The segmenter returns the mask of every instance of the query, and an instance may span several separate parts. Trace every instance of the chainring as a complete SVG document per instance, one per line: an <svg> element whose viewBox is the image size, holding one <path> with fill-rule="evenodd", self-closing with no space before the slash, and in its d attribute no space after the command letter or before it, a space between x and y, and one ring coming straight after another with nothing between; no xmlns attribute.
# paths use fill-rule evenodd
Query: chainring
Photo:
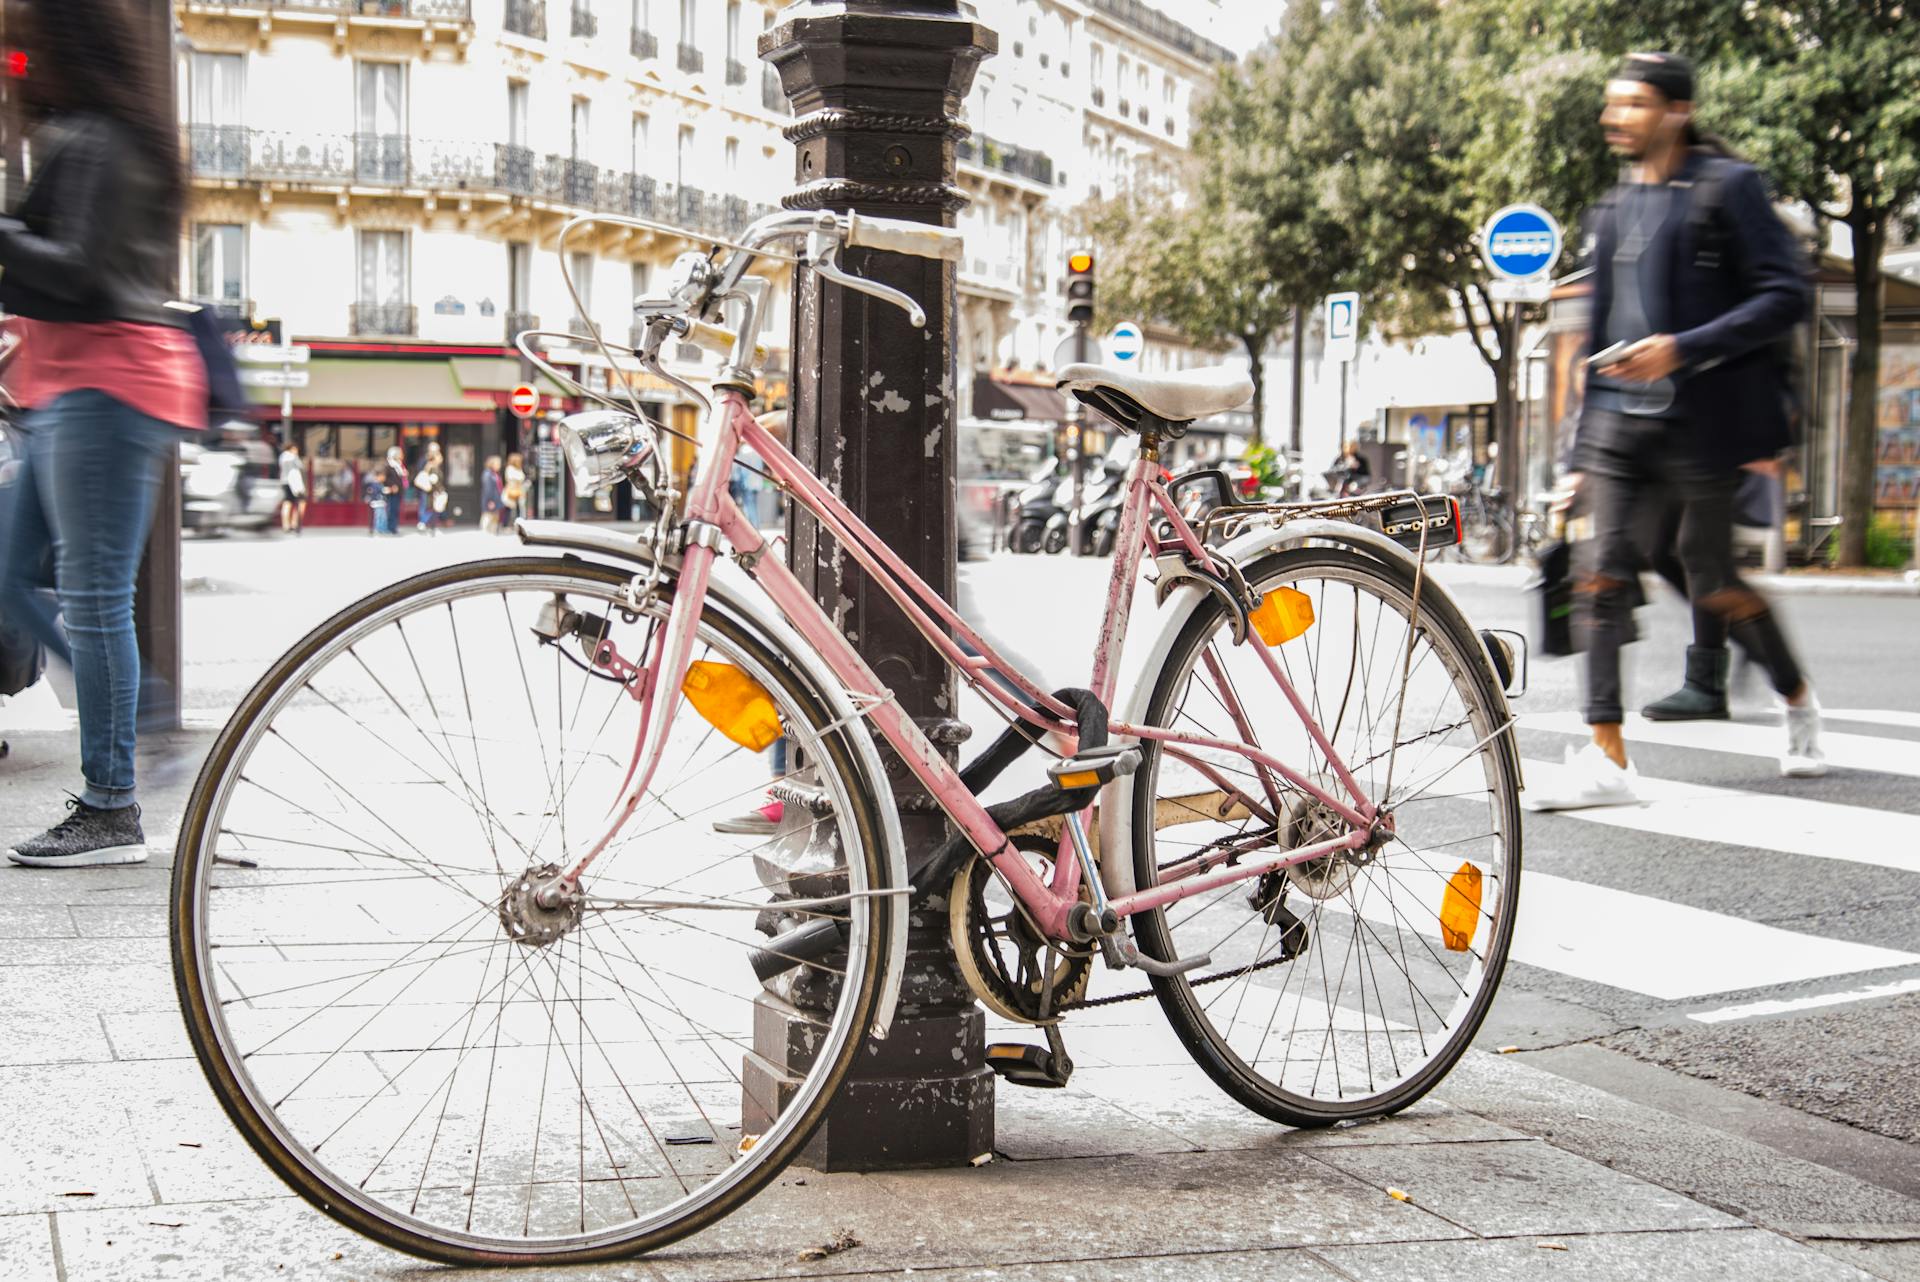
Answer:
<svg viewBox="0 0 1920 1282"><path fill-rule="evenodd" d="M1092 970L1092 955L1065 953L1037 932L987 860L976 856L965 861L955 875L948 894L950 942L961 974L977 998L994 1013L1012 1021L1031 1024L1052 1023L1063 1008L1083 998ZM1015 836L1011 841L1043 877L1050 874L1055 845L1038 836ZM1043 1017L1040 1008L1049 963L1052 967L1051 1013Z"/></svg>

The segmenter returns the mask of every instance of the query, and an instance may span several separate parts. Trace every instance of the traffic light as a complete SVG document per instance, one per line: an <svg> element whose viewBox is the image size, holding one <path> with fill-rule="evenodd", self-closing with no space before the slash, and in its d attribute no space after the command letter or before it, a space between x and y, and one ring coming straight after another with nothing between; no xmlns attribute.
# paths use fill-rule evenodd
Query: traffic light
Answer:
<svg viewBox="0 0 1920 1282"><path fill-rule="evenodd" d="M1067 302L1067 317L1070 323L1083 326L1092 324L1094 316L1095 281L1094 276L1094 256L1091 250L1083 249L1069 252L1067 263L1068 269L1066 288Z"/></svg>

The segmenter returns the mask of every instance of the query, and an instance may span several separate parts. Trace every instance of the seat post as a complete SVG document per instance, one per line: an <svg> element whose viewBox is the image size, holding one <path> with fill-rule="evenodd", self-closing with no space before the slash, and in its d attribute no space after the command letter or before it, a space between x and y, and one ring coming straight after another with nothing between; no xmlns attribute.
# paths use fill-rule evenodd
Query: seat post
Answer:
<svg viewBox="0 0 1920 1282"><path fill-rule="evenodd" d="M1160 432L1143 419L1139 429L1140 445L1140 457L1148 462L1158 463L1160 456Z"/></svg>

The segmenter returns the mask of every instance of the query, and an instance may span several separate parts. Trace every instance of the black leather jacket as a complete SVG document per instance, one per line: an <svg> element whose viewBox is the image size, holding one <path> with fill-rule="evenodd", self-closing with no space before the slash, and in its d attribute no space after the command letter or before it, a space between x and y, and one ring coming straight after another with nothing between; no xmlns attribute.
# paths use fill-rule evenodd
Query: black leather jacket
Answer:
<svg viewBox="0 0 1920 1282"><path fill-rule="evenodd" d="M77 113L53 119L31 138L34 178L14 218L0 219L0 309L34 319L69 322L129 321L186 328L184 313L164 305L173 296L179 251L179 227L158 213L162 175L125 126L99 114Z"/></svg>

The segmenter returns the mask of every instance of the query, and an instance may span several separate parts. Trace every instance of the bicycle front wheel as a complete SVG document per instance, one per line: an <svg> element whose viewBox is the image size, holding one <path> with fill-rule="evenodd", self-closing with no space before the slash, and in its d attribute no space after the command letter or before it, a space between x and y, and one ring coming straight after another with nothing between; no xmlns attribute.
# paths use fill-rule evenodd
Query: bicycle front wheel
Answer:
<svg viewBox="0 0 1920 1282"><path fill-rule="evenodd" d="M1154 984L1164 1011L1192 1056L1219 1085L1254 1111L1295 1126L1314 1126L1406 1108L1439 1081L1467 1047L1493 1000L1512 936L1521 857L1518 760L1501 693L1488 673L1476 634L1436 592L1423 593L1415 622L1411 571L1346 549L1314 548L1269 554L1244 569L1251 587L1263 594L1291 588L1312 605L1312 625L1271 652L1365 795L1382 806L1392 837L1376 847L1329 855L1210 890L1133 918L1142 951L1163 960L1211 954L1211 965ZM1141 888L1346 834L1347 822L1322 802L1236 754L1148 741L1136 780L1132 821L1136 882ZM1227 608L1210 598L1185 625L1155 678L1146 723L1261 748L1343 802L1346 790L1258 654L1257 634L1236 647Z"/></svg>
<svg viewBox="0 0 1920 1282"><path fill-rule="evenodd" d="M626 595L632 569L525 557L447 567L380 591L333 617L286 655L244 699L205 764L181 829L173 885L173 963L190 1036L212 1086L243 1135L278 1174L323 1211L389 1246L451 1263L562 1263L610 1259L665 1244L736 1209L793 1158L823 1115L872 1021L892 918L878 795L830 701L775 644L723 610L705 610L693 657L738 670L767 694L796 754L814 769L825 805L785 816L777 836L728 819L763 803L768 766L678 699L667 755L640 807L572 892L542 897L600 833L646 718L667 715L635 675L663 625L673 588L637 610ZM749 961L780 926L824 914L841 922L844 950L762 988ZM756 1015L796 1029L780 1047L755 1046Z"/></svg>

